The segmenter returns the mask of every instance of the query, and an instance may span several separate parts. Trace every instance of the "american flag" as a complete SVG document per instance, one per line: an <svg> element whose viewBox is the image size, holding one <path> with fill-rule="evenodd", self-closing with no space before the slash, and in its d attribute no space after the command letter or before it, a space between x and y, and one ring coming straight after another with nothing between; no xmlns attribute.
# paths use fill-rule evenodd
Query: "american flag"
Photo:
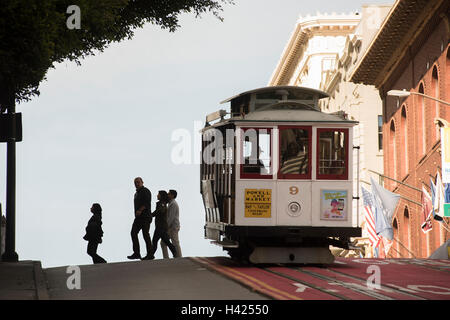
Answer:
<svg viewBox="0 0 450 320"><path fill-rule="evenodd" d="M373 206L373 199L372 194L363 187L361 187L363 199L364 211L364 216L366 225L366 229L369 235L369 240L373 248L374 248L378 247L381 238L377 235L375 228L375 224L373 212L372 210Z"/></svg>
<svg viewBox="0 0 450 320"><path fill-rule="evenodd" d="M433 228L431 220L431 218L433 210L432 198L423 186L422 187L422 194L421 198L422 206L422 223L421 227L423 232L426 233L432 230ZM431 187L432 189L433 187L433 181ZM433 193L433 188L432 191Z"/></svg>

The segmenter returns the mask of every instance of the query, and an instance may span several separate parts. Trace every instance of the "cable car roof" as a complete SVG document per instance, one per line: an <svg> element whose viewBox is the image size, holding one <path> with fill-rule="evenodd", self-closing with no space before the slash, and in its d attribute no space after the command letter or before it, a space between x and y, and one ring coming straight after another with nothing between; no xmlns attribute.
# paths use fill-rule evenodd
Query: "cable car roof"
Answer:
<svg viewBox="0 0 450 320"><path fill-rule="evenodd" d="M277 109L262 110L253 112L246 115L240 119L232 118L229 120L255 122L314 122L321 123L325 122L330 123L349 123L357 124L359 121L348 120L334 114L330 114L322 112L308 108L301 109L293 108L291 109L285 108L277 110Z"/></svg>
<svg viewBox="0 0 450 320"><path fill-rule="evenodd" d="M253 112L225 119L211 125L208 123L202 131L212 128L223 126L232 123L243 123L247 122L252 123L258 122L262 123L266 122L275 123L281 123L285 122L294 123L319 123L342 124L353 125L358 124L358 121L350 120L336 114L324 113L308 105L286 101L268 106Z"/></svg>
<svg viewBox="0 0 450 320"><path fill-rule="evenodd" d="M231 97L221 102L221 104L232 101L232 100L253 94L253 93L262 94L268 94L273 93L273 98L277 98L281 95L276 91L284 90L288 91L289 95L289 100L296 100L296 99L300 100L304 99L304 95L310 95L317 96L318 99L329 97L327 93L323 91L311 88L295 86L267 86L269 87L264 87L247 91Z"/></svg>
<svg viewBox="0 0 450 320"><path fill-rule="evenodd" d="M333 114L322 112L318 106L318 100L329 96L328 94L322 91L310 88L294 86L270 86L244 92L221 102L222 103L231 102L230 118L223 118L227 113L224 109L207 116L204 129L226 125L231 123L254 122L267 122L324 123L355 125L358 121L349 120L344 113L340 112ZM211 125L210 122L220 118L219 122Z"/></svg>

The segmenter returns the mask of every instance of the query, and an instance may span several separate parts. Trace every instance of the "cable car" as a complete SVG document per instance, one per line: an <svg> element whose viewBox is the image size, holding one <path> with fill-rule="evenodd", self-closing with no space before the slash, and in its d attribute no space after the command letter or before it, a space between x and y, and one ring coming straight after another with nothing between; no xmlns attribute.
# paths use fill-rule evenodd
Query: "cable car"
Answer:
<svg viewBox="0 0 450 320"><path fill-rule="evenodd" d="M273 86L246 91L221 102L230 104L230 111L220 110L206 116L205 126L202 130L202 152L200 174L200 188L205 210L205 238L224 248L232 258L253 263L311 263L326 264L334 262L334 258L329 249L329 245L349 249L350 237L361 237L361 228L353 224L353 145L353 127L358 123L338 114L328 114L320 111L317 101L328 96L325 92L309 88L293 86Z"/></svg>

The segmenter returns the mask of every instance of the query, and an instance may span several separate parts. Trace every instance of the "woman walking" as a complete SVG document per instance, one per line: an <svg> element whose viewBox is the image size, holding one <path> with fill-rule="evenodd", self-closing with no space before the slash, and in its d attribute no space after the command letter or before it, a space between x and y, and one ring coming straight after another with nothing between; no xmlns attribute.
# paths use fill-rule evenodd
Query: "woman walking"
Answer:
<svg viewBox="0 0 450 320"><path fill-rule="evenodd" d="M93 215L88 222L86 229L86 235L82 238L88 242L87 251L88 255L92 257L94 264L101 263L106 263L106 260L101 257L97 253L98 244L102 242L103 231L101 226L102 224L102 209L99 203L94 203L90 210L93 214Z"/></svg>
<svg viewBox="0 0 450 320"><path fill-rule="evenodd" d="M168 246L172 253L175 258L177 254L175 246L170 242L170 238L168 234L167 211L167 203L169 202L169 198L167 192L163 190L158 191L157 199L159 200L156 205L156 210L152 214L153 217L155 217L155 229L154 234L152 240L153 248L153 252L151 257L154 257L154 253L156 252L159 239L160 239ZM147 258L147 257L142 260Z"/></svg>

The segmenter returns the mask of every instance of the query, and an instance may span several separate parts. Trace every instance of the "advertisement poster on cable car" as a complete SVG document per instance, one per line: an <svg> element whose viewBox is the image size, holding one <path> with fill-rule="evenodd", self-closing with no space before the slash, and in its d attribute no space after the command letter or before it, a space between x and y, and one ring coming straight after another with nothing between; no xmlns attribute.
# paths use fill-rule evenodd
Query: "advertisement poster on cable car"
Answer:
<svg viewBox="0 0 450 320"><path fill-rule="evenodd" d="M348 195L347 190L321 190L321 215L320 219L323 220L346 221L347 219Z"/></svg>
<svg viewBox="0 0 450 320"><path fill-rule="evenodd" d="M245 217L258 218L271 218L271 189L245 189Z"/></svg>

